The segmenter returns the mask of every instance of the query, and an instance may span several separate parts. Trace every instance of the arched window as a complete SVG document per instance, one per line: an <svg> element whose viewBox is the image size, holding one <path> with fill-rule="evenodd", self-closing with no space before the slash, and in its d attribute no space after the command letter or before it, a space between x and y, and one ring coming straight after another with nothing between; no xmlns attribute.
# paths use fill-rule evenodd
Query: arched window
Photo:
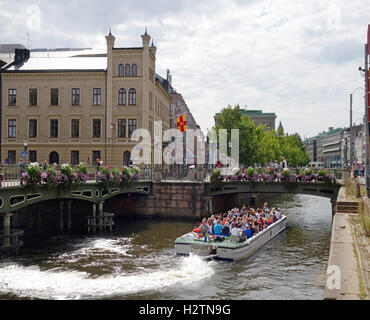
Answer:
<svg viewBox="0 0 370 320"><path fill-rule="evenodd" d="M120 88L122 89L119 89L118 98L118 105L126 105L126 90L124 88Z"/></svg>
<svg viewBox="0 0 370 320"><path fill-rule="evenodd" d="M132 105L136 105L136 90L133 88L132 87L129 91L129 103L127 104Z"/></svg>
<svg viewBox="0 0 370 320"><path fill-rule="evenodd" d="M120 64L119 67L119 76L122 77L124 76L124 68L123 64Z"/></svg>
<svg viewBox="0 0 370 320"><path fill-rule="evenodd" d="M126 64L125 69L125 76L128 77L130 76L130 65L128 64Z"/></svg>
<svg viewBox="0 0 370 320"><path fill-rule="evenodd" d="M132 76L135 77L137 76L137 65L136 64L132 64Z"/></svg>

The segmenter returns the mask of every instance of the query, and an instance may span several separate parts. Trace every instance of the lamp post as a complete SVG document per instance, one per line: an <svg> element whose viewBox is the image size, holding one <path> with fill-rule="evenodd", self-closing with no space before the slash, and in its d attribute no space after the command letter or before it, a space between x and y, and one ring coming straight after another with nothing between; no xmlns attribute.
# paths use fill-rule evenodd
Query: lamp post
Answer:
<svg viewBox="0 0 370 320"><path fill-rule="evenodd" d="M350 93L350 142L349 151L350 155L349 157L350 163L350 167L353 163L354 159L354 139L352 121L352 112L353 96L355 92L359 89L365 90L363 87L358 87L351 92L353 93ZM365 121L364 123L364 127L366 125Z"/></svg>
<svg viewBox="0 0 370 320"><path fill-rule="evenodd" d="M28 142L26 138L24 140L24 155L25 163L27 160L27 150Z"/></svg>

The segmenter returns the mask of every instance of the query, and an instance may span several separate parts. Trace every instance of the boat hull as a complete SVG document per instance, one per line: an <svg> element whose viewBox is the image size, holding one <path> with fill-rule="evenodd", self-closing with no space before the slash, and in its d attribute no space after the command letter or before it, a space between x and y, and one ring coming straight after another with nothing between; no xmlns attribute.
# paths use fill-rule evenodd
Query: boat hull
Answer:
<svg viewBox="0 0 370 320"><path fill-rule="evenodd" d="M202 247L209 248L211 253L215 253L216 255L214 259L230 261L237 261L242 260L248 257L281 232L286 229L286 218L284 215L282 218L257 234L243 242L233 243L228 240L220 243L213 242L193 241L187 239L181 238L176 239L175 244L176 253L179 255L189 255L193 248Z"/></svg>

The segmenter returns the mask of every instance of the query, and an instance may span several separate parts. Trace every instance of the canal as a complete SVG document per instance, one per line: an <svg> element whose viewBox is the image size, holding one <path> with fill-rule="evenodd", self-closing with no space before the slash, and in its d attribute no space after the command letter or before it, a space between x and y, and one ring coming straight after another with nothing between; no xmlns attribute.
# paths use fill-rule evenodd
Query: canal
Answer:
<svg viewBox="0 0 370 320"><path fill-rule="evenodd" d="M25 238L25 244L17 258L0 260L0 299L208 299L322 299L326 277L325 272L329 253L331 230L331 205L329 199L305 195L274 195L259 200L268 200L270 207L279 206L288 218L286 230L246 260L238 262L206 261L195 255L188 257L175 256L173 243L176 237L191 230L198 220L156 220L147 218L127 219L116 216L114 229L112 233L101 236L82 234L78 232L61 235L53 234L47 226L38 229L33 237Z"/></svg>

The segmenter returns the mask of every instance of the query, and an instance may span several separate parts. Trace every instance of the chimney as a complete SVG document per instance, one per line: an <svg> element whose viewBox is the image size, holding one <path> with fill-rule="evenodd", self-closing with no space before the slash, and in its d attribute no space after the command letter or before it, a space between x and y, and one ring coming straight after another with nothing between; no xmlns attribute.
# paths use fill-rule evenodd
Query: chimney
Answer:
<svg viewBox="0 0 370 320"><path fill-rule="evenodd" d="M15 49L15 55L14 59L15 63L20 63L28 59L29 59L30 55L30 50L26 49Z"/></svg>

